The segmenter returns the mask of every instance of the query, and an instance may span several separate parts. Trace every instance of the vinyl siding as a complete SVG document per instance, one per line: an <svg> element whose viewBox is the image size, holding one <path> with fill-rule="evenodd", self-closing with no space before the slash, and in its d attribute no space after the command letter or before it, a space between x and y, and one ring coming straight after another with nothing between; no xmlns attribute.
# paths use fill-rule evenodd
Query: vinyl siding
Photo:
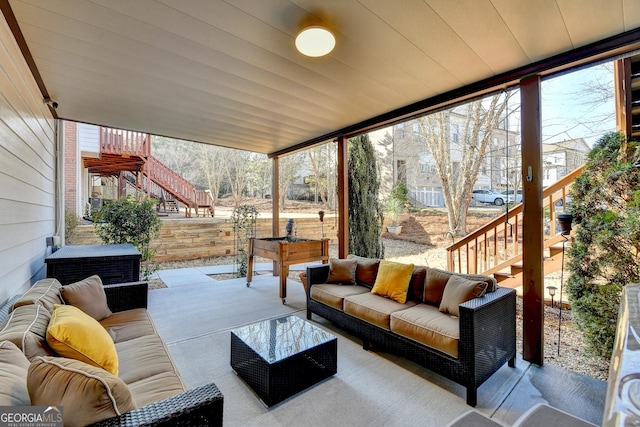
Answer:
<svg viewBox="0 0 640 427"><path fill-rule="evenodd" d="M45 277L46 237L53 235L55 230L56 191L55 182L55 122L42 100L42 96L4 18L0 18L0 303L13 295L26 289L36 280Z"/></svg>

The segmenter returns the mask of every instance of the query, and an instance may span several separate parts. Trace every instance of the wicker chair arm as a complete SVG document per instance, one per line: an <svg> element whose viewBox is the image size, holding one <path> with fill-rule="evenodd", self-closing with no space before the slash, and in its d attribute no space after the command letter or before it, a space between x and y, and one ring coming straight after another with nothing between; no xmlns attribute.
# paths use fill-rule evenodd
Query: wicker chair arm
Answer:
<svg viewBox="0 0 640 427"><path fill-rule="evenodd" d="M118 312L136 308L147 308L148 284L147 282L142 281L140 282L132 282L117 284L103 285L104 290L107 297L107 302L109 307L112 312Z"/></svg>
<svg viewBox="0 0 640 427"><path fill-rule="evenodd" d="M461 358L467 357L473 358L483 351L485 354L496 353L515 354L516 330L515 326L516 318L516 293L514 289L498 287L496 291L488 293L481 297L476 298L459 305L460 349Z"/></svg>
<svg viewBox="0 0 640 427"><path fill-rule="evenodd" d="M214 383L209 384L187 391L175 396L136 409L119 416L110 418L94 424L92 426L166 426L185 425L222 426L223 410L223 403L224 399L222 394Z"/></svg>
<svg viewBox="0 0 640 427"><path fill-rule="evenodd" d="M306 286L307 297L309 297L311 287L315 284L321 284L326 282L329 276L329 270L330 266L327 264L323 264L321 265L316 265L307 267L307 288Z"/></svg>

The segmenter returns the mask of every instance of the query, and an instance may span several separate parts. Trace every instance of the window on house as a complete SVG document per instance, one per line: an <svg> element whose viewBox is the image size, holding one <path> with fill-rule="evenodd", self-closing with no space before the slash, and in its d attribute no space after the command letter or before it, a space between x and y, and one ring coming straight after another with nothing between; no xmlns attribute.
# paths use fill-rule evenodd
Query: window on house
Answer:
<svg viewBox="0 0 640 427"><path fill-rule="evenodd" d="M435 173L436 171L435 162L431 153L425 152L420 152L418 158L419 164L419 168L420 172L425 173Z"/></svg>
<svg viewBox="0 0 640 427"><path fill-rule="evenodd" d="M451 127L451 136L452 142L457 143L458 141L459 128L457 124L452 124Z"/></svg>

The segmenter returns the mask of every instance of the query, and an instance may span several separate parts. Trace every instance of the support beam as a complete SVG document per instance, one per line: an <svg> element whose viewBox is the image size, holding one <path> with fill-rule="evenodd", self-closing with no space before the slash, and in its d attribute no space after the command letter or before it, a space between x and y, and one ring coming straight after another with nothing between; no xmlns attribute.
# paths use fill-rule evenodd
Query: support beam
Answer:
<svg viewBox="0 0 640 427"><path fill-rule="evenodd" d="M349 240L348 233L348 140L344 136L340 136L337 141L337 156L338 160L337 164L338 172L338 257L342 259L347 257L349 252L348 241Z"/></svg>
<svg viewBox="0 0 640 427"><path fill-rule="evenodd" d="M542 366L544 359L544 274L543 241L542 166L541 117L541 80L539 76L534 76L523 79L520 83L521 105L522 169L523 199L523 360Z"/></svg>
<svg viewBox="0 0 640 427"><path fill-rule="evenodd" d="M625 58L614 61L614 84L615 94L616 116L616 130L622 133L629 139L632 135L632 118L631 105L632 101L631 76L631 58Z"/></svg>
<svg viewBox="0 0 640 427"><path fill-rule="evenodd" d="M272 236L274 237L279 236L279 200L280 196L279 191L279 156L274 156L272 164L272 187L271 191L272 199Z"/></svg>

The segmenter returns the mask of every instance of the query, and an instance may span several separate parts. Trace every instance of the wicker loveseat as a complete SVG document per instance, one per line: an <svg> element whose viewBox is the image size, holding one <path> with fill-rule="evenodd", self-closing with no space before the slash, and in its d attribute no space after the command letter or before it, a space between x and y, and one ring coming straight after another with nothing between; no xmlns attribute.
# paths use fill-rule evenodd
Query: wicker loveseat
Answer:
<svg viewBox="0 0 640 427"><path fill-rule="evenodd" d="M409 283L405 287L407 294L404 302L376 293L384 262L386 278L388 262L349 255L347 260L330 260L330 265L320 265L307 268L307 317L310 321L314 312L362 339L364 349L385 350L405 357L467 387L466 402L471 406L477 406L477 388L506 363L515 368L516 344L516 297L515 290L497 287L495 279L486 276L458 274L421 266L411 266ZM443 308L444 296L451 305L451 296L457 292L454 282L473 290L469 295L481 295L467 300L456 307ZM345 273L355 261L355 271Z"/></svg>
<svg viewBox="0 0 640 427"><path fill-rule="evenodd" d="M177 370L146 309L148 286L145 282L103 285L97 275L78 283L62 287L56 279L43 279L32 286L24 295L15 297L0 306L0 406L62 406L65 425L139 426L144 425L199 425L222 426L223 396L213 383L187 391ZM81 345L66 340L67 327L79 319L84 322L78 329L90 324L99 328L99 333L87 340L91 346L100 342L96 355L85 352ZM111 346L118 356L109 359ZM68 354L77 349L79 355Z"/></svg>

